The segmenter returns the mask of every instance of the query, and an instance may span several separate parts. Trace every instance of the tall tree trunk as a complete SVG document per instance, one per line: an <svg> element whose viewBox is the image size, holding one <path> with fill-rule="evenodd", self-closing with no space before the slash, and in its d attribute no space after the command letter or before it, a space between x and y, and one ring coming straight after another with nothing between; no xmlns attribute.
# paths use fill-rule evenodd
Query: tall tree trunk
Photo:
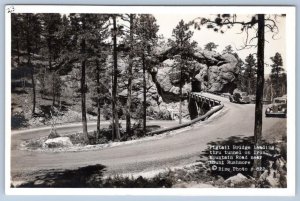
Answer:
<svg viewBox="0 0 300 201"><path fill-rule="evenodd" d="M48 63L50 71L54 71L52 73L52 106L55 106L56 97L56 93L55 78L56 74L55 76L55 72L52 68L52 51L51 42L49 38L48 40L48 55L49 53L48 57L49 61L48 59Z"/></svg>
<svg viewBox="0 0 300 201"><path fill-rule="evenodd" d="M87 125L86 108L86 91L85 74L86 62L84 59L82 62L82 67L81 84L81 103L82 117L83 133L85 140L88 140Z"/></svg>
<svg viewBox="0 0 300 201"><path fill-rule="evenodd" d="M55 73L53 70L52 77L52 106L55 106L56 96L55 95L56 91L55 78Z"/></svg>
<svg viewBox="0 0 300 201"><path fill-rule="evenodd" d="M115 136L117 140L120 140L119 125L118 114L116 105L117 101L117 96L116 98L117 90L117 75L118 71L117 66L117 41L116 37L117 33L116 21L116 17L117 16L113 15L113 58L114 62L113 75L112 97L112 105L113 123L113 127L112 132L113 139Z"/></svg>
<svg viewBox="0 0 300 201"><path fill-rule="evenodd" d="M85 39L82 39L81 46L81 51L83 59L81 63L81 103L82 117L83 135L85 139L86 142L88 142L87 121L86 112L86 93L87 89L86 82L86 60L85 56L86 58L85 52L86 54L86 43ZM85 22L83 21L82 27L83 25L83 31L85 28Z"/></svg>
<svg viewBox="0 0 300 201"><path fill-rule="evenodd" d="M131 112L132 86L133 72L132 74L133 62L133 24L133 14L130 14L130 39L129 43L130 47L129 58L128 64L129 62L128 69L128 84L127 89L128 93L127 95L126 112L126 131L127 135L131 135Z"/></svg>
<svg viewBox="0 0 300 201"><path fill-rule="evenodd" d="M36 88L35 84L34 73L34 67L32 64L31 69L31 80L32 84L33 96L33 105L32 112L33 116L35 114L36 102L36 91L35 87ZM28 61L28 65L31 65L30 58Z"/></svg>
<svg viewBox="0 0 300 201"><path fill-rule="evenodd" d="M115 115L115 130L117 142L118 141L122 140L121 139L119 125L119 120L117 106L114 112L115 113L114 117Z"/></svg>
<svg viewBox="0 0 300 201"><path fill-rule="evenodd" d="M250 94L251 92L251 82L249 77L248 80L248 88L247 93Z"/></svg>
<svg viewBox="0 0 300 201"><path fill-rule="evenodd" d="M41 98L43 99L46 97L44 97L46 90L46 83L45 85L46 81L46 76L48 76L47 71L47 67L45 66L43 70L43 76L41 86L42 84L41 88L42 86Z"/></svg>
<svg viewBox="0 0 300 201"><path fill-rule="evenodd" d="M192 120L198 117L198 115L201 115L198 112L198 108L197 103L195 99L191 98L191 96L189 96L188 103L188 108L191 120ZM201 86L201 82L196 80L197 79L192 79L191 82L191 92L200 92L202 91Z"/></svg>
<svg viewBox="0 0 300 201"><path fill-rule="evenodd" d="M35 86L34 71L34 67L35 66L31 65L31 42L29 38L29 33L30 35L28 28L29 30L30 22L29 24L30 18L30 14L28 14L26 15L27 19L27 24L26 37L27 53L28 58L27 62L28 68L30 65L31 69L31 78L33 94L33 100L32 115L36 114L35 113L36 103L36 93Z"/></svg>
<svg viewBox="0 0 300 201"><path fill-rule="evenodd" d="M252 66L250 66L249 79L248 77L249 81L249 88L248 95L251 94L252 94L252 89L253 91L252 86Z"/></svg>
<svg viewBox="0 0 300 201"><path fill-rule="evenodd" d="M99 61L100 60L96 59L96 64L97 72L96 76L97 92L97 137L99 140L100 134L100 114L101 110L100 105L100 94L101 96L100 91L100 68Z"/></svg>
<svg viewBox="0 0 300 201"><path fill-rule="evenodd" d="M115 128L114 124L115 120L115 112L114 114L115 107L113 94L114 80L114 69L111 76L112 91L111 93L112 103L111 101L112 109L112 122L111 120L112 128L112 140L116 139L115 138Z"/></svg>
<svg viewBox="0 0 300 201"><path fill-rule="evenodd" d="M277 66L276 73L277 75L276 86L277 84L276 89L276 97L279 97L279 89L280 91L279 86L279 66Z"/></svg>
<svg viewBox="0 0 300 201"><path fill-rule="evenodd" d="M180 87L179 85L180 90L179 93L180 91L180 95L179 108L179 124L183 123L182 122L182 64L180 64Z"/></svg>
<svg viewBox="0 0 300 201"><path fill-rule="evenodd" d="M146 114L147 116L146 111L147 107L146 102L146 69L145 56L143 52L142 58L143 74L143 133L146 134Z"/></svg>
<svg viewBox="0 0 300 201"><path fill-rule="evenodd" d="M16 42L17 44L17 63L19 67L20 64L20 49L19 40L19 36Z"/></svg>
<svg viewBox="0 0 300 201"><path fill-rule="evenodd" d="M274 97L273 92L273 86L272 81L270 85L271 85L270 91L271 101L272 103L273 100L273 95Z"/></svg>
<svg viewBox="0 0 300 201"><path fill-rule="evenodd" d="M61 93L60 91L57 95L57 103L59 107L59 110L61 110Z"/></svg>
<svg viewBox="0 0 300 201"><path fill-rule="evenodd" d="M258 27L257 34L258 38L257 47L257 78L256 97L255 114L254 135L255 145L261 145L262 137L262 112L263 102L262 104L263 99L264 77L264 48L265 38L264 34L265 34L264 28L265 24L264 14L258 14ZM254 171L253 176L257 178L260 176L260 172L256 170L261 166L261 160L257 159L258 160L254 160Z"/></svg>

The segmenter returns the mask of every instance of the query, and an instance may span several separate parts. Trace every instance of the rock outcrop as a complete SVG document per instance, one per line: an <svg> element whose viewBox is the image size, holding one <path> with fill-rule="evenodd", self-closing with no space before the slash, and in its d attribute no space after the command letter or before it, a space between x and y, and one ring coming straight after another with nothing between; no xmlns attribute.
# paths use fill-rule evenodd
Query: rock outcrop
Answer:
<svg viewBox="0 0 300 201"><path fill-rule="evenodd" d="M242 174L240 173L238 173L238 174L229 178L224 181L225 184L229 187L249 187L251 186L253 182Z"/></svg>
<svg viewBox="0 0 300 201"><path fill-rule="evenodd" d="M186 82L183 87L183 93L184 95L191 91L191 81L197 81L202 84L200 84L201 90L206 91L213 92L228 93L232 93L236 86L235 82L238 74L240 70L238 66L238 61L234 54L224 54L222 55L214 51L208 51L199 49L192 55L190 55L191 61L187 67L187 73L190 81ZM157 90L164 102L179 102L179 86L173 81L181 75L175 75L181 73L178 71L174 72L174 61L171 56L165 57L161 56L160 60L160 64L151 72L154 83L156 84ZM171 53L175 54L174 52Z"/></svg>

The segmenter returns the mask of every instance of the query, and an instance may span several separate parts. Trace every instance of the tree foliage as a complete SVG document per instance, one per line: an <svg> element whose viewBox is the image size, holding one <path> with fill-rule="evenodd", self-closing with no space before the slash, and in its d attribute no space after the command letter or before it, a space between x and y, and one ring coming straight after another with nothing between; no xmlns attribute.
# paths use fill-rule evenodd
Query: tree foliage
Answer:
<svg viewBox="0 0 300 201"><path fill-rule="evenodd" d="M219 46L214 43L214 42L211 42L207 43L204 47L205 50L212 51L214 50Z"/></svg>
<svg viewBox="0 0 300 201"><path fill-rule="evenodd" d="M255 56L254 58L253 54L249 54L245 59L245 62L243 68L244 69L243 74L243 79L245 88L245 92L246 90L248 94L255 94L256 90L256 81L255 83L256 78L257 66Z"/></svg>
<svg viewBox="0 0 300 201"><path fill-rule="evenodd" d="M284 71L282 57L280 53L276 52L274 56L270 58L273 63L272 65L271 63L271 76L270 74L272 85L275 87L276 97L279 97L285 94L286 94L286 75Z"/></svg>
<svg viewBox="0 0 300 201"><path fill-rule="evenodd" d="M177 26L173 29L172 33L172 37L169 41L171 47L178 50L178 54L174 56L173 57L174 62L173 69L173 79L170 81L175 84L179 85L180 94L179 117L179 122L181 125L182 119L182 102L183 100L182 95L183 97L182 90L183 86L185 83L190 81L190 77L188 73L188 68L190 67L189 63L189 57L186 56L193 53L194 53L197 43L194 41L192 41L193 32L190 29L189 24L185 23L182 19Z"/></svg>
<svg viewBox="0 0 300 201"><path fill-rule="evenodd" d="M228 54L226 53L233 54L234 52L234 51L231 45L227 45L227 47L226 45L223 51L222 49L222 54Z"/></svg>
<svg viewBox="0 0 300 201"><path fill-rule="evenodd" d="M147 75L147 71L151 71L152 66L150 64L149 59L150 61L152 56L153 58L154 48L158 39L157 34L159 26L157 25L156 20L154 16L149 14L140 14L137 20L137 25L136 29L137 39L139 41L137 44L138 47L137 52L138 50L138 55L140 55L142 70L143 84L142 83L143 89L143 133L146 134L146 126L147 106L147 81L146 77Z"/></svg>

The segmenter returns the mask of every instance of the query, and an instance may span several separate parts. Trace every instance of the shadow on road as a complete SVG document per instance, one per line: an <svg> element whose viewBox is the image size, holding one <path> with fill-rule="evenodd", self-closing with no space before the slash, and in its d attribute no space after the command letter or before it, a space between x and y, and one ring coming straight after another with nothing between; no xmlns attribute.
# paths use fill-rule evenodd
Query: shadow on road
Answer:
<svg viewBox="0 0 300 201"><path fill-rule="evenodd" d="M173 184L173 180L166 175L159 174L152 178L145 178L141 176L136 178L125 176L116 175L111 177L105 178L104 179L103 174L106 170L106 167L102 165L98 164L97 165L89 166L84 167L73 170L68 170L60 171L54 170L42 175L37 176L32 180L17 186L17 188L170 188Z"/></svg>
<svg viewBox="0 0 300 201"><path fill-rule="evenodd" d="M102 183L103 173L104 172L106 167L102 165L98 164L96 165L83 167L73 170L60 170L62 171L55 170L51 171L53 172L47 171L49 172L44 175L40 176L36 176L34 180L28 182L20 185L19 188L48 188L52 187L61 188L77 188L94 187Z"/></svg>
<svg viewBox="0 0 300 201"><path fill-rule="evenodd" d="M12 129L16 129L23 128L28 126L28 121L25 117L24 114L13 114L11 117L11 127Z"/></svg>

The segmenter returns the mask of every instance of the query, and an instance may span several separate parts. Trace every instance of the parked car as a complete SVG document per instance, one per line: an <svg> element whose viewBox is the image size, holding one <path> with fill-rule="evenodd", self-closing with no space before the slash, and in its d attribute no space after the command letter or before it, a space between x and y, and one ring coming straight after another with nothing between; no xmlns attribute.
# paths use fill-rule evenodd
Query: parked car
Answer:
<svg viewBox="0 0 300 201"><path fill-rule="evenodd" d="M251 102L250 98L246 92L235 91L232 96L231 94L229 97L230 102L240 103L244 103L249 104Z"/></svg>
<svg viewBox="0 0 300 201"><path fill-rule="evenodd" d="M265 112L266 117L282 117L286 118L287 110L287 97L285 96L281 96L283 97L278 97L273 99L273 103L267 107L266 111Z"/></svg>

